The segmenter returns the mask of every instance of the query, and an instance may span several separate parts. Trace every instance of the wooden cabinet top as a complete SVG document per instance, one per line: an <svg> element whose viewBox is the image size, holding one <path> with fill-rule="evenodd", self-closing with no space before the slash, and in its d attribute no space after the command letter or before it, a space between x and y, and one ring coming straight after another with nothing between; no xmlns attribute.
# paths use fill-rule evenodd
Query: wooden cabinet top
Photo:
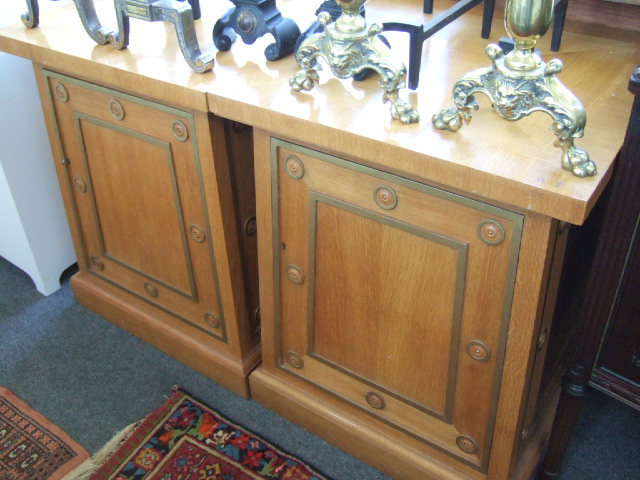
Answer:
<svg viewBox="0 0 640 480"><path fill-rule="evenodd" d="M405 125L391 118L388 104L383 104L377 74L363 82L335 79L326 65L320 73L320 82L311 92L293 93L287 81L299 69L293 54L277 61L266 61L263 51L272 40L270 34L247 46L239 37L228 52L216 51L213 71L201 75L192 71L182 56L172 24L131 19L130 47L118 51L110 45L96 45L84 30L72 1L65 0L41 6L40 27L28 29L18 22L0 29L0 50L31 59L50 68L136 94L164 100L169 104L209 112L336 152L340 156L466 195L580 224L585 219L610 176L612 163L623 141L633 97L627 90L629 77L640 60L640 40L635 32L614 31L600 26L566 23L560 52L550 52L551 31L537 43L545 61L559 57L565 64L558 78L583 102L588 116L584 137L576 140L575 145L587 151L599 167L596 177L578 178L560 167L560 149L554 146L551 117L540 111L514 123L503 119L491 107L489 99L483 94L475 95L481 108L474 113L472 122L456 133L438 131L431 124L431 115L452 104L451 95L453 84L465 73L491 64L485 53L486 46L506 36L501 10L496 9L490 39L480 38L482 5L468 12L425 42L419 86L416 90L402 89L400 95L414 105L422 118L419 124ZM422 13L422 0L371 0L367 5L367 22L395 21L419 24L434 18ZM195 25L202 50L214 50L211 33L216 20L234 5L223 1L201 1L202 17ZM281 0L277 3L283 16L294 19L303 31L310 25L319 2ZM408 34L396 32L385 32L395 54L408 65ZM116 26L112 0L96 0L96 7L103 25ZM434 15L454 5L448 0L437 0Z"/></svg>

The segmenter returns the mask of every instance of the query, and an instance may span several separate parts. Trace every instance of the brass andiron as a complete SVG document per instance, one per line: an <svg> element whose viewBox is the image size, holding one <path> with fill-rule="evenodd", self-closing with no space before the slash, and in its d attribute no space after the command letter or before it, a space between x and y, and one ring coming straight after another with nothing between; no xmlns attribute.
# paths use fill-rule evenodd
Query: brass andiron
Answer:
<svg viewBox="0 0 640 480"><path fill-rule="evenodd" d="M316 57L322 57L327 63L336 77L343 79L349 78L365 69L372 69L380 75L379 85L384 89L383 102L391 102L391 114L393 118L407 124L419 122L419 116L410 103L400 99L398 91L405 86L407 70L403 62L396 62L389 48L378 37L382 30L382 25L375 23L368 28L365 20L359 11L365 0L336 0L343 12L333 24L331 14L322 11L318 16L318 22L324 27L323 31L313 34L301 43L296 53L296 60L302 68L290 79L289 83L293 91L311 90L319 80L318 71L322 69Z"/></svg>
<svg viewBox="0 0 640 480"><path fill-rule="evenodd" d="M34 28L38 26L39 22L39 7L38 0L26 0L28 12L21 15L21 19L24 25L28 28Z"/></svg>
<svg viewBox="0 0 640 480"><path fill-rule="evenodd" d="M515 121L536 111L542 111L550 114L554 121L551 127L557 138L555 146L562 148L562 167L571 171L578 177L592 176L596 174L596 164L590 160L587 152L574 146L574 139L583 137L586 118L584 107L577 97L556 78L556 74L561 72L563 65L560 60L554 59L545 64L539 51L534 48L537 39L546 33L553 18L554 0L507 0L505 11L505 26L508 34L515 42L515 48L507 54L496 44L487 45L486 52L493 62L490 67L478 69L465 74L453 87L453 99L456 107L446 109L432 117L432 122L437 129L455 131L459 130L463 122L467 124L471 121L472 111L479 108L473 94L481 91L491 99L494 109L505 119Z"/></svg>

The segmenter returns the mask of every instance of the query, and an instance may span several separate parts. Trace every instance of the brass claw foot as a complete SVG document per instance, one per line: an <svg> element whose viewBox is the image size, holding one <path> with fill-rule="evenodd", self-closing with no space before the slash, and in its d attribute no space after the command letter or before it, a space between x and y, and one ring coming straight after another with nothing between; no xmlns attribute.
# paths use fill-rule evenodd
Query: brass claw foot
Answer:
<svg viewBox="0 0 640 480"><path fill-rule="evenodd" d="M318 56L324 59L335 76L342 79L350 78L366 69L372 69L380 75L379 85L384 89L383 103L391 102L391 116L403 123L417 123L420 117L411 104L399 98L399 89L404 87L407 73L406 67L402 63L396 65L391 51L378 37L383 28L378 24L373 24L368 29L364 19L360 14L360 8L365 0L338 1L343 11L342 15L333 24L330 13L322 12L318 15L318 22L324 26L323 30L305 39L300 45L296 53L296 59L301 68L289 81L292 91L311 90L318 81L317 71L321 69L317 60Z"/></svg>
<svg viewBox="0 0 640 480"><path fill-rule="evenodd" d="M541 0L547 4L535 11L531 10L526 0L508 0L505 15L505 24L510 35L515 41L517 47L506 55L498 45L492 44L487 46L486 51L493 65L466 73L453 87L453 99L456 107L446 109L432 117L434 127L441 130L458 131L463 124L471 122L472 110L479 108L473 94L480 91L489 97L496 112L508 121L516 121L536 111L545 112L551 116L554 122L551 127L558 140L553 144L562 149L561 166L579 177L596 175L596 164L590 160L587 152L574 146L574 139L583 137L586 120L586 114L582 103L555 76L562 71L562 62L557 59L544 63L539 52L533 48L538 37L546 32L552 18L553 0Z"/></svg>

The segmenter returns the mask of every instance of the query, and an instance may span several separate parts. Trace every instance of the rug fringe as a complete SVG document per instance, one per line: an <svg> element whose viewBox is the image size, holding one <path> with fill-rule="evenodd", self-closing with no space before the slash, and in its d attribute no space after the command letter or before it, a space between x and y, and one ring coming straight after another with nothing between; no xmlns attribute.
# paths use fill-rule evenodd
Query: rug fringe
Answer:
<svg viewBox="0 0 640 480"><path fill-rule="evenodd" d="M116 434L97 452L71 472L64 476L61 480L88 480L106 461L111 453L117 449L120 443L124 442L133 431L141 424L143 420L141 420L129 425Z"/></svg>

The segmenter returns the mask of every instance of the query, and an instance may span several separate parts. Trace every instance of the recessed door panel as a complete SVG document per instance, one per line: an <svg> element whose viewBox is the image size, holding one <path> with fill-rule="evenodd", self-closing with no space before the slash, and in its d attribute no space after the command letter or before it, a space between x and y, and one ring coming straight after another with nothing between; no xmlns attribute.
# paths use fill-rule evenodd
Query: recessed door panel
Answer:
<svg viewBox="0 0 640 480"><path fill-rule="evenodd" d="M139 136L134 132L99 123L89 118L83 118L77 122L82 137L88 177L92 190L98 232L104 254L109 259L139 273L143 272L166 286L192 298L195 294L180 199L176 182L175 160L169 144L150 137Z"/></svg>
<svg viewBox="0 0 640 480"><path fill-rule="evenodd" d="M522 225L521 215L273 138L272 145L275 246L277 306L276 331L280 371L302 379L382 421L485 472L490 451Z"/></svg>
<svg viewBox="0 0 640 480"><path fill-rule="evenodd" d="M455 350L459 336L460 308L464 283L458 272L464 269L466 261L466 245L382 216L325 198L316 198L315 217L311 220L316 229L311 260L315 262L311 279L313 305L310 309L310 339L308 351L311 356L347 372L392 394L399 392L408 400L443 417L452 415L447 401L448 393L455 385ZM418 377L409 377L403 373L413 364L431 365L430 371ZM424 275L425 265L431 269L431 275ZM431 338L427 344L423 338Z"/></svg>

